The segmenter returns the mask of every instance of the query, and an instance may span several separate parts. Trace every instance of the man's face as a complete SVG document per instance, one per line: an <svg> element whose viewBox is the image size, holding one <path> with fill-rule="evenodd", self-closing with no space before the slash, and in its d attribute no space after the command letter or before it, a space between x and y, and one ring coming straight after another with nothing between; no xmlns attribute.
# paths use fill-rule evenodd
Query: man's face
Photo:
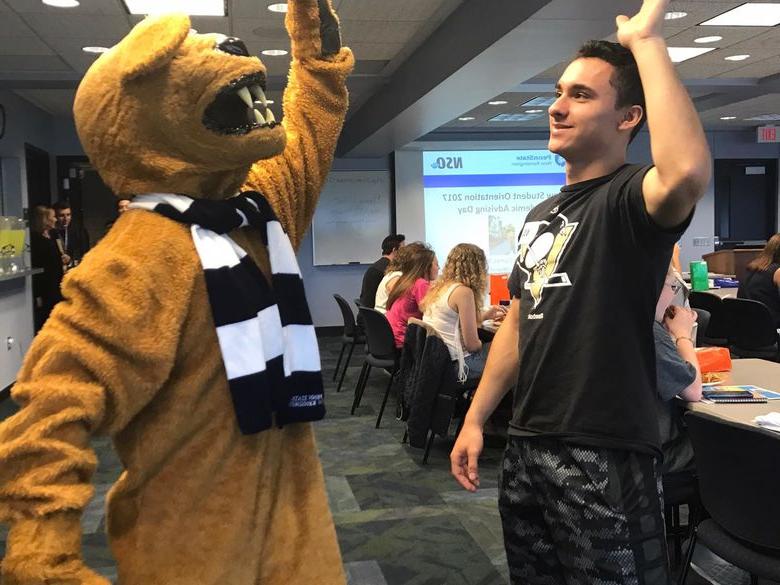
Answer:
<svg viewBox="0 0 780 585"><path fill-rule="evenodd" d="M118 201L118 213L121 214L129 209L128 208L130 202L131 201L123 199Z"/></svg>
<svg viewBox="0 0 780 585"><path fill-rule="evenodd" d="M72 213L70 208L65 208L56 210L56 219L59 227L63 228L68 227L71 222Z"/></svg>
<svg viewBox="0 0 780 585"><path fill-rule="evenodd" d="M550 137L548 147L550 151L560 155L570 162L588 161L601 156L605 149L613 148L616 140L624 140L618 128L626 113L625 109L616 110L616 89L609 83L614 70L612 65L598 58L579 58L572 62L563 73L556 86L556 100L549 108Z"/></svg>

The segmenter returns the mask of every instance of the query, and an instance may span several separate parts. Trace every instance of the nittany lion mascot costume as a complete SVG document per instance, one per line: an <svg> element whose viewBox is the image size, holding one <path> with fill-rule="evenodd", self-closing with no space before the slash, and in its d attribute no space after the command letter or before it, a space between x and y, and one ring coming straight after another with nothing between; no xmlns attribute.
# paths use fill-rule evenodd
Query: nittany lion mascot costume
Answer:
<svg viewBox="0 0 780 585"><path fill-rule="evenodd" d="M265 69L239 39L191 32L189 19L181 14L147 18L92 66L78 89L74 109L78 132L91 162L116 195L133 197L133 203L105 237L63 281L63 298L30 348L12 393L22 410L0 425L0 521L11 524L1 571L3 585L104 585L108 581L87 568L81 559L81 513L94 492L90 481L97 463L89 438L98 434L111 436L125 470L108 496L107 530L121 585L326 585L346 582L311 424L324 414L316 342L293 250L303 238L328 171L347 107L346 78L354 63L350 50L341 47L337 20L328 0L289 0L286 24L291 39L292 61L281 123L277 123L264 95Z"/></svg>

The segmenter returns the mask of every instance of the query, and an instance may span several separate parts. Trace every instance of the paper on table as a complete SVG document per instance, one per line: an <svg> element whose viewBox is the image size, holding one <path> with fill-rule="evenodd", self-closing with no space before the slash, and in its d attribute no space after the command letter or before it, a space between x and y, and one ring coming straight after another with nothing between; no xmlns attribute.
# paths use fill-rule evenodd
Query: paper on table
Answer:
<svg viewBox="0 0 780 585"><path fill-rule="evenodd" d="M754 420L754 422L763 428L777 432L780 432L780 412L772 412L765 415L757 416Z"/></svg>

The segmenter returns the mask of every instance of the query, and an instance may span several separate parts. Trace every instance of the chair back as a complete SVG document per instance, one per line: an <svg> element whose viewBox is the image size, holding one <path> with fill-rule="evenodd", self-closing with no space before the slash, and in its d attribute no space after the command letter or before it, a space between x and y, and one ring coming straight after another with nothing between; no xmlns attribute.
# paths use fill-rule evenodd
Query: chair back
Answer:
<svg viewBox="0 0 780 585"><path fill-rule="evenodd" d="M704 345L706 337L706 332L708 328L711 317L710 312L704 309L696 308L692 309L697 313L697 322L696 346L701 347Z"/></svg>
<svg viewBox="0 0 780 585"><path fill-rule="evenodd" d="M727 298L722 301L727 320L729 345L735 348L735 353L739 353L739 349L748 351L755 350L772 351L772 349L777 350L778 334L772 317L767 307L762 303L758 301L736 298Z"/></svg>
<svg viewBox="0 0 780 585"><path fill-rule="evenodd" d="M696 291L692 291L689 296L689 301L691 308L698 309L704 309L710 313L710 320L707 328L703 332L701 326L699 329L703 336L710 339L714 339L725 340L728 335L728 330L721 298L719 296L706 292Z"/></svg>
<svg viewBox="0 0 780 585"><path fill-rule="evenodd" d="M393 333L390 324L384 315L372 308L361 306L357 308L362 319L365 332L368 352L376 358L383 359L396 359L396 351Z"/></svg>
<svg viewBox="0 0 780 585"><path fill-rule="evenodd" d="M353 337L356 335L356 326L355 317L349 304L340 294L333 294L334 299L335 299L340 310L341 311L344 324L344 336Z"/></svg>
<svg viewBox="0 0 780 585"><path fill-rule="evenodd" d="M780 435L763 429L729 422L713 416L697 412L688 412L685 417L694 448L701 500L714 521L730 534L749 543L773 549L780 549L780 499L777 494L780 483Z"/></svg>

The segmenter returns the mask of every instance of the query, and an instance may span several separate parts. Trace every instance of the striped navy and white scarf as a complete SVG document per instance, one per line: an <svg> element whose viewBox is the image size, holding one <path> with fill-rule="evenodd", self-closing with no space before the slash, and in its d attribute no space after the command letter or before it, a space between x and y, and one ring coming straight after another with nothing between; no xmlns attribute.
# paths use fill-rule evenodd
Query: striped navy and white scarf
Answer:
<svg viewBox="0 0 780 585"><path fill-rule="evenodd" d="M135 196L129 207L154 211L176 221L191 225L192 237L203 267L210 304L239 427L243 434L253 434L270 428L274 421L280 426L289 423L319 420L324 417L323 387L318 346L298 264L290 241L266 199L258 192L244 192L234 198L216 201L197 199L175 194L144 194ZM268 250L272 276L270 285L256 264L226 233L243 226L251 226L258 229Z"/></svg>

